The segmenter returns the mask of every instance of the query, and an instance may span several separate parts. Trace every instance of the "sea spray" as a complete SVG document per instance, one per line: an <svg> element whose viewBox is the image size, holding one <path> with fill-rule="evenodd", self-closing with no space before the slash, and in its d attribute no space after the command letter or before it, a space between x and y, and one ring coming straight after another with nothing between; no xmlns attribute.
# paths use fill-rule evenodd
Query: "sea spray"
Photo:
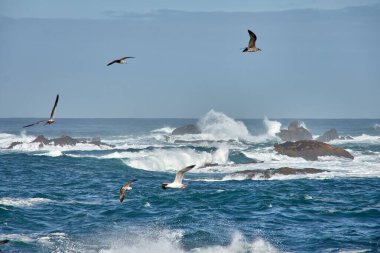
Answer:
<svg viewBox="0 0 380 253"><path fill-rule="evenodd" d="M220 112L217 112L211 109L207 114L200 119L197 124L200 129L202 133L212 135L215 139L222 140L229 140L246 139L250 137L250 134L247 128L243 122L235 120L231 118Z"/></svg>
<svg viewBox="0 0 380 253"><path fill-rule="evenodd" d="M276 137L276 134L280 132L281 128L281 123L277 121L272 121L267 118L267 116L264 116L264 118L263 123L266 129L266 134L270 137Z"/></svg>

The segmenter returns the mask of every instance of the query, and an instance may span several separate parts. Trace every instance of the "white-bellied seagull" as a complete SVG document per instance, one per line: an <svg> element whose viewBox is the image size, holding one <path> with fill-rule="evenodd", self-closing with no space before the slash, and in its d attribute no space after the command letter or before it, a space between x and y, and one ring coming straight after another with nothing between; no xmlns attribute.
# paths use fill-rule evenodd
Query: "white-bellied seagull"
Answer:
<svg viewBox="0 0 380 253"><path fill-rule="evenodd" d="M131 186L133 182L137 181L137 179L133 179L133 180L128 181L125 185L120 188L120 203L122 203L125 197L127 191L133 190Z"/></svg>
<svg viewBox="0 0 380 253"><path fill-rule="evenodd" d="M256 44L257 36L252 31L248 30L248 31L250 38L249 42L248 47L244 48L243 52L254 52L261 51L261 49L256 47L255 42Z"/></svg>
<svg viewBox="0 0 380 253"><path fill-rule="evenodd" d="M29 127L34 125L37 124L45 122L45 124L43 125L49 124L49 125L54 123L55 122L54 117L55 110L58 103L59 97L59 95L57 94L53 109L52 109L50 117L48 120L43 120L24 126L22 127L24 128Z"/></svg>
<svg viewBox="0 0 380 253"><path fill-rule="evenodd" d="M175 180L171 183L164 183L163 182L162 187L165 191L168 188L180 189L184 189L188 186L184 184L183 185L182 181L185 173L187 172L196 166L197 165L192 165L187 167L186 167L178 171L176 174Z"/></svg>
<svg viewBox="0 0 380 253"><path fill-rule="evenodd" d="M124 64L126 64L127 60L125 59L134 58L136 57L125 57L118 59L114 60L106 65L109 66L115 63Z"/></svg>

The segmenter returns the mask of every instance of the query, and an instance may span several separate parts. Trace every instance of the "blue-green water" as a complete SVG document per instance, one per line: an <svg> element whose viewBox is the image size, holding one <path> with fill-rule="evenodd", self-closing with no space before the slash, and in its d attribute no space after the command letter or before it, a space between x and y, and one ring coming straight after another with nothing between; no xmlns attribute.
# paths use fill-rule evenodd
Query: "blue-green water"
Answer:
<svg viewBox="0 0 380 253"><path fill-rule="evenodd" d="M273 136L281 121L283 127L287 127L291 120L266 121L263 125L263 120L244 120L240 123L221 114L209 115L200 120L185 119L58 119L54 126L39 126L23 131L19 127L35 119L0 119L0 239L9 239L10 243L0 246L3 252L365 252L380 252L380 139L379 120L302 120L313 135L318 135L333 127L337 129L340 135L350 135L354 140L334 141L330 143L346 149L355 156L354 160L330 157L323 157L313 162L278 155L273 150L273 144L280 141ZM260 169L279 168L285 166L299 168L312 167L330 171L319 174L299 176L278 176L268 180L260 179L248 180L231 176L232 172L250 169ZM116 147L85 145L70 147L39 146L28 143L40 134L50 137L57 137L65 134L75 137L101 137L103 141ZM185 176L185 182L189 186L184 190L162 190L161 183L173 180L175 171L191 163L198 166ZM175 127L197 122L205 134L194 136L171 136L170 132ZM122 204L119 203L119 189L127 180L138 179ZM10 150L5 149L13 141L23 142ZM201 167L210 162L217 166ZM264 163L250 163L258 159Z"/></svg>

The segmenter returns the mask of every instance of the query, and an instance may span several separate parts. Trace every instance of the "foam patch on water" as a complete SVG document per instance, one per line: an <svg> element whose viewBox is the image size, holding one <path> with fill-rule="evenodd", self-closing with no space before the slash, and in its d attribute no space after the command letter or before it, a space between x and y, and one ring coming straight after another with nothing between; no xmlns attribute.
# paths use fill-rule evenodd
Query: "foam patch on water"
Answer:
<svg viewBox="0 0 380 253"><path fill-rule="evenodd" d="M39 156L43 156L56 157L63 156L63 152L59 150L53 150L51 151L46 153L36 154L35 155Z"/></svg>
<svg viewBox="0 0 380 253"><path fill-rule="evenodd" d="M51 202L51 200L46 198L24 198L26 199L18 198L11 198L5 197L0 199L0 205L12 206L17 207L30 207L41 204Z"/></svg>
<svg viewBox="0 0 380 253"><path fill-rule="evenodd" d="M133 253L137 252L142 253L151 253L155 252L176 253L238 253L242 252L249 253L279 253L281 251L267 241L260 237L249 240L240 233L237 232L232 235L231 242L227 245L217 245L195 248L188 250L188 251L182 248L181 243L184 233L182 230L174 230L162 229L159 231L150 231L142 233L138 236L128 236L128 238L119 238L113 241L111 246L107 249L100 250L101 253Z"/></svg>

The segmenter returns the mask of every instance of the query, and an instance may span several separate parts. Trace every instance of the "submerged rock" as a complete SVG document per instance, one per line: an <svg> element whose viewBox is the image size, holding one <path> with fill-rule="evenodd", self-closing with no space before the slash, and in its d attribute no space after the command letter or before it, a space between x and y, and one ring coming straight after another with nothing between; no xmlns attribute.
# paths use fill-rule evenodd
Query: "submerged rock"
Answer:
<svg viewBox="0 0 380 253"><path fill-rule="evenodd" d="M323 142L328 142L332 140L339 139L339 136L336 129L332 128L334 129L331 129L323 134L323 135L320 136L315 140Z"/></svg>
<svg viewBox="0 0 380 253"><path fill-rule="evenodd" d="M317 160L319 156L334 156L343 157L351 159L355 158L351 154L343 149L332 145L317 141L313 140L303 140L305 141L290 142L286 142L282 144L275 144L274 147L275 151L282 155L286 155L292 157L301 157L306 160L310 160L312 161Z"/></svg>
<svg viewBox="0 0 380 253"><path fill-rule="evenodd" d="M298 127L298 123L295 121L294 121L289 125L288 130L282 130L278 133L275 135L281 138L281 140L286 141L290 141L307 140L311 140L313 139L311 134L308 130L301 126L302 127Z"/></svg>
<svg viewBox="0 0 380 253"><path fill-rule="evenodd" d="M20 144L24 144L21 142L13 142L6 148L9 149L14 149L12 148Z"/></svg>
<svg viewBox="0 0 380 253"><path fill-rule="evenodd" d="M39 135L38 137L31 142L29 143L39 143L40 148L44 146L44 145L65 146L74 146L78 144L79 143L87 144L91 144L99 146L103 146L114 147L114 145L106 144L108 143L101 142L100 138L95 138L91 140L81 139L76 139L69 136L62 136L58 138L48 139L44 136L43 135ZM22 142L14 142L6 149L11 149L17 145L22 144L24 143Z"/></svg>
<svg viewBox="0 0 380 253"><path fill-rule="evenodd" d="M49 141L49 145L51 143L56 146L73 146L77 144L77 143L81 143L80 140L77 140L69 136L63 136L61 137L52 139Z"/></svg>
<svg viewBox="0 0 380 253"><path fill-rule="evenodd" d="M340 136L339 139L342 140L353 140L354 138L353 137L348 135L349 136Z"/></svg>
<svg viewBox="0 0 380 253"><path fill-rule="evenodd" d="M245 179L259 178L268 179L275 175L296 175L313 174L325 172L329 172L326 170L312 168L296 169L288 167L283 167L276 169L272 168L267 170L249 170L239 171L231 174L232 177L240 176L244 176L247 178Z"/></svg>
<svg viewBox="0 0 380 253"><path fill-rule="evenodd" d="M197 126L190 124L191 125L187 125L174 129L172 133L173 135L177 135L194 134L200 134L201 132Z"/></svg>
<svg viewBox="0 0 380 253"><path fill-rule="evenodd" d="M43 144L45 145L49 143L49 140L43 135L39 135L36 139L31 142L32 143L38 143Z"/></svg>

